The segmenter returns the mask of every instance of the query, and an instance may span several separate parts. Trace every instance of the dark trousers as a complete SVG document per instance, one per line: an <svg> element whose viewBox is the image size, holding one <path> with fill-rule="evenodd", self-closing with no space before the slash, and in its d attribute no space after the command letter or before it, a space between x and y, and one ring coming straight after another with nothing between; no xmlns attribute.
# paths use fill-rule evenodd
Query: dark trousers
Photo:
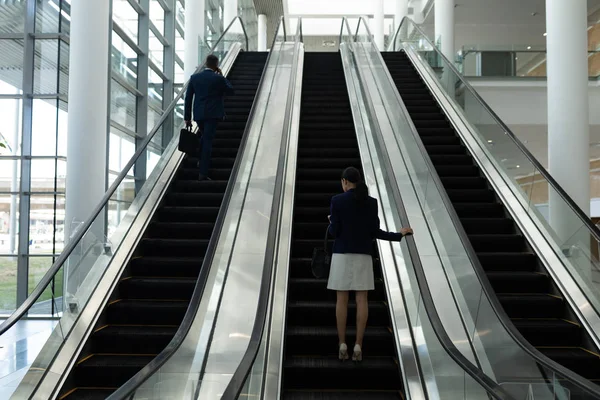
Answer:
<svg viewBox="0 0 600 400"><path fill-rule="evenodd" d="M197 121L198 126L201 133L200 146L200 150L199 173L204 176L208 176L208 172L210 167L211 156L212 152L212 143L215 136L218 123L218 119L209 119L205 120Z"/></svg>

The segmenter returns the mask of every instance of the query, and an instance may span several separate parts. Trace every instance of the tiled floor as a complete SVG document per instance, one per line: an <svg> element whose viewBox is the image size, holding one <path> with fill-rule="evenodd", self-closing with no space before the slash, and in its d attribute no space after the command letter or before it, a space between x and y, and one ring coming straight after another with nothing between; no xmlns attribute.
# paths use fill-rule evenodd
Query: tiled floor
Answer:
<svg viewBox="0 0 600 400"><path fill-rule="evenodd" d="M57 322L56 320L24 320L17 323L7 332L0 337L0 399L8 399L18 385L32 363L35 359L46 342Z"/></svg>

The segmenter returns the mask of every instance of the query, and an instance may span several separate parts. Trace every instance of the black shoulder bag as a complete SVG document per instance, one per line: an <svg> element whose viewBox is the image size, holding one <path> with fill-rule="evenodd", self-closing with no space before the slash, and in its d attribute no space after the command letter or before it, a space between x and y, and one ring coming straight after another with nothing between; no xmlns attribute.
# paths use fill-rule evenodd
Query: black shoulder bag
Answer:
<svg viewBox="0 0 600 400"><path fill-rule="evenodd" d="M323 248L314 248L312 258L311 267L312 273L315 278L320 279L327 278L329 274L331 262L331 255L327 249L328 235L329 225L325 232L325 236L324 241Z"/></svg>

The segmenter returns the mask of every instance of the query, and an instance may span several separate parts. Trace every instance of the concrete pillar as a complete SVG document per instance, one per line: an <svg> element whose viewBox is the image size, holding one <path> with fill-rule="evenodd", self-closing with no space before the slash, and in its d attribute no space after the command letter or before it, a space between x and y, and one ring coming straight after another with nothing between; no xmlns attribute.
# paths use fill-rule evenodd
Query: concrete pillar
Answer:
<svg viewBox="0 0 600 400"><path fill-rule="evenodd" d="M205 26L205 0L190 0L185 2L185 39L184 70L186 81L194 73L198 66L202 64L207 54L203 54L199 51L200 43L204 42ZM203 50L206 47L202 46Z"/></svg>
<svg viewBox="0 0 600 400"><path fill-rule="evenodd" d="M386 50L384 48L384 0L373 0L374 6L374 16L372 30L372 34L374 35L374 39L375 43L380 51Z"/></svg>
<svg viewBox="0 0 600 400"><path fill-rule="evenodd" d="M455 46L454 41L455 31L454 14L455 0L435 0L435 41L436 45L441 42L440 49L443 55L448 58L453 63L455 59Z"/></svg>
<svg viewBox="0 0 600 400"><path fill-rule="evenodd" d="M65 240L73 235L73 228L78 222L87 220L106 191L107 151L109 76L109 43L110 1L99 1L75 0L71 2L71 13L69 69L69 96L66 197ZM77 250L69 261L65 275L67 296L74 296L89 271L91 263L80 263L76 258ZM104 243L104 213L100 214L79 248L83 251L92 243Z"/></svg>
<svg viewBox="0 0 600 400"><path fill-rule="evenodd" d="M258 51L259 51L263 52L267 50L267 18L265 14L262 14L258 15Z"/></svg>
<svg viewBox="0 0 600 400"><path fill-rule="evenodd" d="M546 0L546 5L548 108L548 149L549 171L558 183L583 211L589 216L590 211L589 152L589 108L588 85L587 34L587 7L585 1ZM582 231L581 224L554 191L549 190L549 213L551 226L561 239L570 243L577 241L582 243L578 247L589 247L589 236L584 234L581 240L573 238L577 231Z"/></svg>

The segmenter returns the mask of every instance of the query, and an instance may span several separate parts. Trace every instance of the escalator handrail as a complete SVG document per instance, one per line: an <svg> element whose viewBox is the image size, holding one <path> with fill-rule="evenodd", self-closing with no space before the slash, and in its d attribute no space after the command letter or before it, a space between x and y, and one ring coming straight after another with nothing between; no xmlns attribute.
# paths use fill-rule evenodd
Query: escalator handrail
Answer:
<svg viewBox="0 0 600 400"><path fill-rule="evenodd" d="M416 277L425 310L437 338L444 349L457 364L492 396L496 399L514 399L501 386L465 357L455 345L445 329L436 307L427 279L424 269L421 263L415 240L411 235L405 238ZM409 220L398 185L390 185L393 197L398 209L400 220L406 224ZM361 68L356 68L365 101L370 115L375 116L376 114L372 99L367 94L364 84L365 80ZM384 150L382 160L389 174L394 175L392 164L388 154ZM374 130L378 136L383 136L376 118L371 118ZM354 43L358 35L361 21L364 17L360 17L354 37ZM365 19L364 24L369 36L372 37L368 24ZM359 65L354 51L353 56L357 65ZM372 45L379 54L376 45L373 41ZM397 179L390 179L390 182L397 182ZM347 19L343 19L348 24Z"/></svg>
<svg viewBox="0 0 600 400"><path fill-rule="evenodd" d="M194 321L203 297L211 266L222 229L229 204L231 200L236 181L240 168L242 157L246 146L252 120L256 110L257 103L255 99L250 110L240 145L217 217L213 231L205 254L197 281L186 313L176 333L170 343L154 359L108 397L107 400L122 400L128 397L133 398L137 389L160 369L180 348L188 334ZM256 94L258 94L265 81L266 71L272 52L269 52L259 82ZM278 23L282 24L282 17ZM275 33L279 30L278 24Z"/></svg>
<svg viewBox="0 0 600 400"><path fill-rule="evenodd" d="M563 376L575 385L595 398L600 399L600 388L589 381L570 370L552 360L544 355L526 340L516 328L504 310L493 289L490 283L462 224L425 147L417 131L413 128L410 130L421 153L433 180L451 220L472 264L473 269L486 296L499 321L515 342L531 357L545 368ZM411 116L406 116L409 120Z"/></svg>
<svg viewBox="0 0 600 400"><path fill-rule="evenodd" d="M534 166L542 176L569 206L588 229L596 241L600 244L600 229L593 224L591 219L585 213L573 200L527 148L491 108L459 71L451 61L440 51L423 31L418 24L408 17L404 17L394 36L394 43L393 50L396 51L396 40L399 33L405 23L413 26L432 47L438 56L442 58L458 78L462 84L474 97L480 104L492 117L525 156Z"/></svg>
<svg viewBox="0 0 600 400"><path fill-rule="evenodd" d="M297 70L299 54L298 48L302 37L302 20L299 16L294 42L294 54L291 71L292 71L285 111L281 144L279 152L279 156L272 207L268 232L267 252L264 259L256 316L248 347L241 361L232 377L221 398L223 400L237 400L242 390L259 351L265 327L271 288L270 284L276 255L274 251L277 239L277 230L279 226L279 212L283 188L283 165L287 157L286 146L289 136L291 124L292 100L295 93L296 76L295 71Z"/></svg>
<svg viewBox="0 0 600 400"><path fill-rule="evenodd" d="M96 218L106 206L122 182L127 177L130 170L144 152L156 134L176 107L178 102L183 96L189 83L189 79L181 89L179 93L165 110L153 129L148 133L138 149L123 168L92 212L90 216L78 229L73 237L64 248L60 255L43 277L29 296L0 326L0 335L4 334L10 328L25 315L43 293L68 258L92 225ZM242 19L237 15L227 27L211 49L209 54L212 54L228 32L234 23L239 20L245 37L246 45L246 50L248 50L248 37ZM195 70L196 72L204 68L203 64Z"/></svg>

